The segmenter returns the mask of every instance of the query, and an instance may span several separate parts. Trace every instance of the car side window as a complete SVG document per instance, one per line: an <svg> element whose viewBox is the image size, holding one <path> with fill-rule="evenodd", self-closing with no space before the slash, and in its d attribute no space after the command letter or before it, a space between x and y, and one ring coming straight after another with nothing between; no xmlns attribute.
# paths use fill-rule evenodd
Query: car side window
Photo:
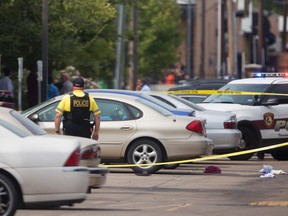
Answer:
<svg viewBox="0 0 288 216"><path fill-rule="evenodd" d="M133 119L138 119L142 117L143 115L143 113L138 109L132 106L129 105L127 106L131 113L132 113L133 117Z"/></svg>
<svg viewBox="0 0 288 216"><path fill-rule="evenodd" d="M279 84L277 85L276 85L272 88L271 93L287 94L288 95L288 84ZM282 104L288 104L288 96L275 95L270 95L272 96L268 96L268 99L272 98L276 98L279 99L279 103Z"/></svg>
<svg viewBox="0 0 288 216"><path fill-rule="evenodd" d="M122 103L117 101L102 99L95 99L96 102L101 111L100 117L101 121L119 121L130 120L131 118L131 116L125 105L125 104Z"/></svg>
<svg viewBox="0 0 288 216"><path fill-rule="evenodd" d="M40 122L50 122L55 120L56 113L55 110L58 104L59 103L55 103L51 104L42 109L37 112L38 116Z"/></svg>

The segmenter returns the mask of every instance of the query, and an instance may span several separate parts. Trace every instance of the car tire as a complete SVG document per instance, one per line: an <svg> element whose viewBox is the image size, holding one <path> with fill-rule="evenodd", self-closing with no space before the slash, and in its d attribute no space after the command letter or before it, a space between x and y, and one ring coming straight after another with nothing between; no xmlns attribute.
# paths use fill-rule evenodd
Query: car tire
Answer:
<svg viewBox="0 0 288 216"><path fill-rule="evenodd" d="M271 152L272 157L276 160L283 161L287 161L288 159L288 151L287 149L283 150L285 149L278 149L280 150L275 150Z"/></svg>
<svg viewBox="0 0 288 216"><path fill-rule="evenodd" d="M162 167L165 169L175 169L181 164L167 164Z"/></svg>
<svg viewBox="0 0 288 216"><path fill-rule="evenodd" d="M257 138L255 134L252 130L247 127L239 127L239 129L242 133L242 137L245 142L245 148L243 149L240 150L243 151L255 148L256 147L258 142ZM240 155L236 156L232 156L228 158L231 160L240 160L242 161L251 159L254 154L255 153L249 153L247 154Z"/></svg>
<svg viewBox="0 0 288 216"><path fill-rule="evenodd" d="M19 196L17 192L17 190L10 178L0 173L0 190L1 188L0 195L0 211L1 215L14 215L19 205Z"/></svg>
<svg viewBox="0 0 288 216"><path fill-rule="evenodd" d="M163 161L163 154L161 149L158 144L154 141L147 139L142 139L133 143L129 148L127 155L127 160L128 164L147 164L158 163ZM161 169L163 167L159 165L152 165L150 166L132 166L131 168L134 172L139 173L146 173L147 175L155 172Z"/></svg>

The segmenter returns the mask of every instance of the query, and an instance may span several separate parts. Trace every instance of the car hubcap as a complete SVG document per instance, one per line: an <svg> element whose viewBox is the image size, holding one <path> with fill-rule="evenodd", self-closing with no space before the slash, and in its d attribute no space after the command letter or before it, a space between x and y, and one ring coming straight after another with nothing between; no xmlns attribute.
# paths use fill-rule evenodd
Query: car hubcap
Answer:
<svg viewBox="0 0 288 216"><path fill-rule="evenodd" d="M0 213L1 215L5 213L8 210L10 202L9 195L9 194L6 187L0 182Z"/></svg>
<svg viewBox="0 0 288 216"><path fill-rule="evenodd" d="M149 164L156 163L157 161L157 153L155 149L148 145L143 144L143 145L138 146L134 151L133 158L134 163L137 164ZM147 168L152 166L143 166L143 168Z"/></svg>

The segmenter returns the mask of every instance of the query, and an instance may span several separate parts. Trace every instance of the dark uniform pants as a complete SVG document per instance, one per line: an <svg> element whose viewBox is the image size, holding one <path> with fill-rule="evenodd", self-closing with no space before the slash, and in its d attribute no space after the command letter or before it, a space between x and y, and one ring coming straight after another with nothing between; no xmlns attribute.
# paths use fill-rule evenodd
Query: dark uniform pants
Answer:
<svg viewBox="0 0 288 216"><path fill-rule="evenodd" d="M63 125L64 135L78 136L81 137L91 138L91 130L90 123L75 123L71 121L66 121L62 123L64 124Z"/></svg>

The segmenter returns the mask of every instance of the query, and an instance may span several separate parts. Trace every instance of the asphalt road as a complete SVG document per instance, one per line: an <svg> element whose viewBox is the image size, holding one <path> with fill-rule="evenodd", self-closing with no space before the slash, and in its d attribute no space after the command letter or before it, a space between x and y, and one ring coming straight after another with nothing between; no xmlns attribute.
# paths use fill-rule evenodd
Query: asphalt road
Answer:
<svg viewBox="0 0 288 216"><path fill-rule="evenodd" d="M246 216L254 215L269 216L273 215L278 216L287 216L288 206L288 191L287 187L288 175L277 175L273 178L260 178L259 170L266 164L273 166L274 170L279 170L288 171L288 161L277 161L266 155L265 160L259 160L255 157L248 161L232 161L228 159L220 159L198 163L188 164L183 164L175 170L162 170L149 176L140 176L136 175L128 168L113 168L108 176L107 183L104 187L94 190L83 203L70 207L64 207L56 209L32 209L18 210L15 216L88 216L93 215L102 216L136 216L160 216L170 215L185 216L191 215L204 216L212 215L215 216ZM216 166L222 170L221 174L203 173L206 167L211 165Z"/></svg>

